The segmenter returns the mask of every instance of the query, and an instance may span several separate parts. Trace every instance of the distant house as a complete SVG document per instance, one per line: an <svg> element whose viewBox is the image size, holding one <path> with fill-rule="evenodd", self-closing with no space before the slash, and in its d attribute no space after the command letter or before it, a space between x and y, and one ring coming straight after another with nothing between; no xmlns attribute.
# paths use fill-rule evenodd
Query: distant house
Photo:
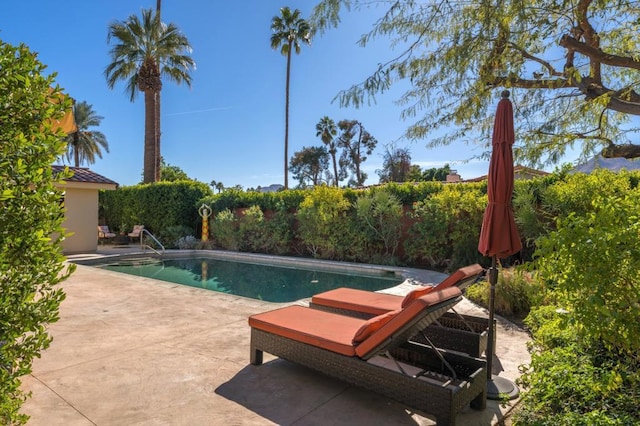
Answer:
<svg viewBox="0 0 640 426"><path fill-rule="evenodd" d="M97 248L98 204L98 196L99 190L115 190L119 184L86 168L68 167L74 172L73 176L57 186L64 191L65 219L62 226L72 235L63 240L63 254L95 252ZM53 173L61 173L66 166L58 165L53 165Z"/></svg>
<svg viewBox="0 0 640 426"><path fill-rule="evenodd" d="M531 179L548 175L550 173L540 170L534 169L520 165L516 165L514 168L514 179ZM488 179L487 175L482 176L470 179L465 179L464 182L480 182Z"/></svg>

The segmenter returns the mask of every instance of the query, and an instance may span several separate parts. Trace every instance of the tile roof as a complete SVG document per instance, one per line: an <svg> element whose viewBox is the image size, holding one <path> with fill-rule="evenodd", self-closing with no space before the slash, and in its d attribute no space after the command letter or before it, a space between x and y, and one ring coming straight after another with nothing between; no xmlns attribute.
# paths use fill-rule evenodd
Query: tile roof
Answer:
<svg viewBox="0 0 640 426"><path fill-rule="evenodd" d="M74 175L66 180L71 182L97 183L102 184L113 184L118 186L118 183L92 171L87 168L75 167L67 167L74 172ZM62 165L54 165L52 166L54 173L59 173L63 171L66 166Z"/></svg>

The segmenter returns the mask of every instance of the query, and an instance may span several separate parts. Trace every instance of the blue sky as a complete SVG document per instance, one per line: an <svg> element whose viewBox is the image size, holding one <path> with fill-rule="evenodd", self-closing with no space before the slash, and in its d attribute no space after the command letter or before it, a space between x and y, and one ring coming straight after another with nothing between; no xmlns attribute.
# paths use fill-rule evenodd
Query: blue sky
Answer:
<svg viewBox="0 0 640 426"><path fill-rule="evenodd" d="M298 1L287 4L270 0L219 1L195 0L184 2L166 0L162 4L162 19L177 25L190 40L196 65L191 89L165 80L162 95L162 155L167 163L181 168L191 177L207 183L215 180L227 186L241 185L245 188L283 183L284 143L284 114L286 58L269 46L271 20L284 5L300 9L306 19L317 1ZM155 8L156 1L111 0L107 1L68 0L65 4L37 0L4 2L0 16L0 39L11 44L24 43L37 52L50 73L58 72L57 81L75 100L91 103L96 113L104 117L99 130L106 135L111 150L89 168L123 185L134 185L140 181L143 163L144 105L142 94L131 104L123 83L111 90L107 87L103 71L109 62L107 39L108 24L116 20L122 21L144 8ZM345 14L341 27L316 38L292 59L289 157L304 146L319 146L323 144L315 135L315 126L325 114L335 120L356 119L378 140L378 147L364 164L369 184L379 182L375 171L381 169L385 147L391 143L411 149L413 163L425 168L440 167L448 162L465 180L486 174L489 162L475 160L464 162L488 149L481 145L453 144L447 147L426 150L426 141L411 142L399 139L410 123L400 120L400 109L395 103L402 92L400 85L376 99L378 103L358 109L340 107L333 99L339 91L363 80L380 64L397 55L384 39L363 49L356 44L359 36L368 31L381 9ZM290 186L297 184L290 176Z"/></svg>

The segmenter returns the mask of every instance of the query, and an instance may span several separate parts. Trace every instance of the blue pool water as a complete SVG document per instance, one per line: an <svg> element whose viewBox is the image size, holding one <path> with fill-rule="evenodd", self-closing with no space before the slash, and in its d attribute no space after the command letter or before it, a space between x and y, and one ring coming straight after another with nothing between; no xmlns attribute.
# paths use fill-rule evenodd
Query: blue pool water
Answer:
<svg viewBox="0 0 640 426"><path fill-rule="evenodd" d="M278 266L205 258L157 259L148 258L135 260L123 260L98 267L118 272L161 280L265 301L283 303L310 297L315 294L340 287L347 287L371 291L375 291L392 287L402 282L403 278L393 273L383 274L360 275Z"/></svg>

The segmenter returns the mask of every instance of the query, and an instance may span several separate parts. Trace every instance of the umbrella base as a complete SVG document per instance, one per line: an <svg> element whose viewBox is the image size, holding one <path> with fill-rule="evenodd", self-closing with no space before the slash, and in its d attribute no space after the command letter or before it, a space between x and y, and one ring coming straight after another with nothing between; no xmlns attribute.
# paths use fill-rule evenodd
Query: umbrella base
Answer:
<svg viewBox="0 0 640 426"><path fill-rule="evenodd" d="M519 389L515 383L503 377L492 375L491 379L487 383L487 399L494 400L501 400L505 398L511 400L517 398L519 395Z"/></svg>

